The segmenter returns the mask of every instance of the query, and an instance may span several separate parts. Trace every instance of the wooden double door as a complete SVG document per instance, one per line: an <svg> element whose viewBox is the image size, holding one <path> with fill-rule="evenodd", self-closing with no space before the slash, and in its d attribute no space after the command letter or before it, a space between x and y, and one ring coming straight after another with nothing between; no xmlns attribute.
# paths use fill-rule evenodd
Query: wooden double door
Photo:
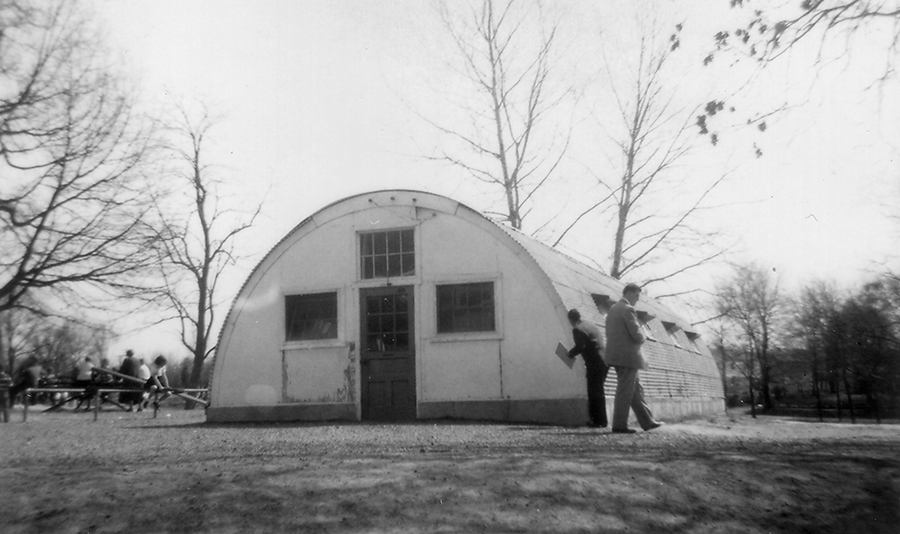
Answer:
<svg viewBox="0 0 900 534"><path fill-rule="evenodd" d="M360 289L361 331L360 355L362 380L361 385L362 419L372 421L397 421L414 420L416 416L414 309L413 287L409 286L392 286L380 288Z"/></svg>

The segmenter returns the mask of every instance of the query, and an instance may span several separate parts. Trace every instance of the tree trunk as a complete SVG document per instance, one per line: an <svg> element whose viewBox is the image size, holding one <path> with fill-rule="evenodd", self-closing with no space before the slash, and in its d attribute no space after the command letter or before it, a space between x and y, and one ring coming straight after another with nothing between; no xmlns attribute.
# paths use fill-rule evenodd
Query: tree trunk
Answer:
<svg viewBox="0 0 900 534"><path fill-rule="evenodd" d="M877 424L881 424L880 405L878 399L880 388L878 372L877 367L872 367L867 371L869 387L867 392L868 404L876 419Z"/></svg>
<svg viewBox="0 0 900 534"><path fill-rule="evenodd" d="M206 359L197 357L196 353L192 359L190 377L186 385L189 388L199 388L204 386L199 383L201 382L204 360ZM195 402L185 398L185 410L190 410L197 406Z"/></svg>
<svg viewBox="0 0 900 534"><path fill-rule="evenodd" d="M851 390L848 377L847 378L846 368L842 368L842 376L844 384L845 392L846 396L848 400L848 407L850 414L852 423L856 423L855 416L855 412L851 394Z"/></svg>
<svg viewBox="0 0 900 534"><path fill-rule="evenodd" d="M764 323L762 336L763 334L762 344L757 353L761 376L760 383L760 388L764 412L770 412L774 407L771 396L770 387L771 375L771 371L768 359L768 328Z"/></svg>
<svg viewBox="0 0 900 534"><path fill-rule="evenodd" d="M816 407L819 420L821 423L823 420L823 412L821 394L821 383L819 374L817 353L813 352L812 367L812 374L813 382L812 386L816 401Z"/></svg>
<svg viewBox="0 0 900 534"><path fill-rule="evenodd" d="M204 386L201 382L203 367L205 362L205 358L199 358L195 356L193 360L192 367L190 382L190 387L196 388L200 388Z"/></svg>
<svg viewBox="0 0 900 534"><path fill-rule="evenodd" d="M618 217L616 232L615 236L612 266L610 272L610 276L615 279L620 279L622 275L623 263L623 258L622 258L625 234L629 217L633 179L635 154L634 151L634 134L631 137L631 145L627 155L626 167L622 182L622 196L619 202ZM638 118L636 112L635 121L637 122Z"/></svg>
<svg viewBox="0 0 900 534"><path fill-rule="evenodd" d="M4 348L5 334L4 326L0 323L0 358L7 356L7 352ZM13 376L14 371L12 367L13 363L12 358L8 358L8 365L7 374ZM0 360L0 368L4 367L5 364L1 358Z"/></svg>
<svg viewBox="0 0 900 534"><path fill-rule="evenodd" d="M842 410L840 398L840 382L834 379L832 386L836 401L837 413L839 422L842 421Z"/></svg>
<svg viewBox="0 0 900 534"><path fill-rule="evenodd" d="M721 365L716 364L719 370L722 383L725 404L727 410L728 404L728 386L726 374L727 360L727 354L724 344L721 340L718 344L718 348L721 355Z"/></svg>
<svg viewBox="0 0 900 534"><path fill-rule="evenodd" d="M813 392L816 399L816 408L818 416L820 422L824 422L823 413L823 409L821 395L821 387L817 376L814 380L814 388Z"/></svg>
<svg viewBox="0 0 900 534"><path fill-rule="evenodd" d="M723 390L723 394L726 405L726 409L727 408L729 395L728 393L728 389L727 380L724 373L723 369L721 380L722 380Z"/></svg>
<svg viewBox="0 0 900 534"><path fill-rule="evenodd" d="M752 380L751 378L749 388L749 392L751 408L751 416L755 419L757 416L755 407L756 403L754 393L754 389L752 384Z"/></svg>

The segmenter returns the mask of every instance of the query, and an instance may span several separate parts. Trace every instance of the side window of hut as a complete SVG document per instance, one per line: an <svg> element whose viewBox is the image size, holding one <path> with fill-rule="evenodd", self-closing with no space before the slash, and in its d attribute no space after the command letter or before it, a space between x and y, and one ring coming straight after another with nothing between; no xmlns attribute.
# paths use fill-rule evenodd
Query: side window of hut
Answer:
<svg viewBox="0 0 900 534"><path fill-rule="evenodd" d="M678 327L674 323L666 322L662 322L665 328L671 344L678 348L683 348L678 338Z"/></svg>
<svg viewBox="0 0 900 534"><path fill-rule="evenodd" d="M605 316L608 312L611 307L614 303L611 298L607 295L603 295L592 293L591 295L594 303L600 313Z"/></svg>
<svg viewBox="0 0 900 534"><path fill-rule="evenodd" d="M362 279L369 279L390 277L411 276L415 274L414 229L409 229L361 233L360 238L360 247L361 275Z"/></svg>
<svg viewBox="0 0 900 534"><path fill-rule="evenodd" d="M694 332L686 332L686 336L688 340L689 347L688 348L692 351L699 354L701 352L699 347L697 344L697 340L700 336Z"/></svg>
<svg viewBox="0 0 900 534"><path fill-rule="evenodd" d="M289 295L285 297L285 315L286 341L298 341L332 339L337 338L337 292L301 295Z"/></svg>
<svg viewBox="0 0 900 534"><path fill-rule="evenodd" d="M641 329L646 339L656 341L656 337L649 323L649 321L654 318L646 312L639 311L637 314Z"/></svg>
<svg viewBox="0 0 900 534"><path fill-rule="evenodd" d="M437 333L488 332L496 331L495 321L494 282L483 282L481 283L437 285Z"/></svg>

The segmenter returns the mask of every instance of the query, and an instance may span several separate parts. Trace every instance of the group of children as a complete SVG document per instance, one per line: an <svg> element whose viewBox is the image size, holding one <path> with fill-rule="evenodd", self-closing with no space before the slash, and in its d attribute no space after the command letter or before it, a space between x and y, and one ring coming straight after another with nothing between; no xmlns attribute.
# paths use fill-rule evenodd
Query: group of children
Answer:
<svg viewBox="0 0 900 534"><path fill-rule="evenodd" d="M126 356L117 372L121 375L137 378L142 384L143 392L123 392L119 394L119 402L127 406L127 411L132 412L137 405L137 411L142 411L149 403L149 394L155 390L163 391L161 395L154 402L154 407L158 409L161 401L171 395L166 369L167 361L163 355L157 356L149 366L141 359L134 358L133 351L127 350ZM126 387L136 388L140 386L137 381L126 381Z"/></svg>
<svg viewBox="0 0 900 534"><path fill-rule="evenodd" d="M133 351L128 350L121 366L117 369L110 369L108 360L104 358L99 367L95 366L91 357L86 357L76 365L73 375L73 387L78 388L105 387L118 386L126 389L142 391L124 391L119 394L119 402L127 407L127 411L142 411L150 402L150 394L157 390L161 393L154 402L154 407L158 409L160 402L171 395L168 378L166 372L167 359L161 355L156 357L149 366L143 359L135 359ZM45 370L35 359L23 365L14 379L5 374L0 367L0 388L8 389L8 396L0 401L8 401L10 405L14 404L20 393L30 388L40 387ZM95 394L82 399L88 403L88 411ZM105 374L100 369L115 372ZM102 402L98 397L96 402Z"/></svg>

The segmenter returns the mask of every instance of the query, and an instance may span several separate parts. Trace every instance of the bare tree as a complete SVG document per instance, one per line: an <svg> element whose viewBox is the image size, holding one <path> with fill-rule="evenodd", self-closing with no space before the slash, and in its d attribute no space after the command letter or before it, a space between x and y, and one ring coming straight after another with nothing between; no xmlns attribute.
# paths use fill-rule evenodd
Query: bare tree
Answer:
<svg viewBox="0 0 900 534"><path fill-rule="evenodd" d="M147 234L140 232L149 204L146 199L149 188L140 171L148 155L149 134L134 113L132 99L110 65L89 18L73 1L33 2L25 0L0 1L0 311L31 306L25 297L34 291L42 302L53 296L75 298L85 287L94 287L92 297L123 295L139 285L131 274L147 264Z"/></svg>
<svg viewBox="0 0 900 534"><path fill-rule="evenodd" d="M802 339L808 360L811 377L812 392L816 399L817 411L821 421L823 417L822 410L822 394L821 387L825 377L825 359L828 348L829 333L833 318L837 314L840 304L840 300L834 287L823 282L814 282L801 289L800 299L794 303L793 331L794 335Z"/></svg>
<svg viewBox="0 0 900 534"><path fill-rule="evenodd" d="M513 228L520 229L538 192L545 186L565 154L569 141L569 134L559 132L548 119L548 115L565 99L571 89L554 85L554 49L556 45L558 24L548 23L540 2L476 0L472 3L442 3L440 10L441 18L455 46L461 65L457 70L474 90L475 96L463 104L469 125L463 129L429 122L449 137L457 150L442 148L434 159L447 162L464 170L476 180L502 189L506 205L504 217ZM538 26L535 32L529 31L531 26Z"/></svg>
<svg viewBox="0 0 900 534"><path fill-rule="evenodd" d="M881 411L879 397L886 397L893 404L897 380L897 357L900 352L900 340L897 336L897 324L892 316L896 316L896 310L890 301L897 288L893 288L882 278L864 285L862 291L843 302L831 325L831 331L834 335L836 373L844 387L851 418L855 423L855 406L852 393L865 393L868 406L880 421Z"/></svg>
<svg viewBox="0 0 900 534"><path fill-rule="evenodd" d="M14 308L0 312L0 360L10 374L15 370L17 360L30 354L31 348L28 342L28 333L38 328L39 317L26 309Z"/></svg>
<svg viewBox="0 0 900 534"><path fill-rule="evenodd" d="M739 329L741 338L747 349L757 363L759 369L760 389L764 410L773 409L770 387L772 367L770 359L775 333L783 318L785 301L780 292L778 284L766 269L754 264L734 265L734 273L731 278L718 285L715 305L719 312Z"/></svg>
<svg viewBox="0 0 900 534"><path fill-rule="evenodd" d="M726 401L727 403L730 396L740 396L740 392L730 391L728 385L733 379L735 372L742 377L746 382L752 417L756 418L756 399L755 392L758 385L758 363L753 352L749 348L746 343L741 342L741 334L736 335L732 325L716 319L714 330L714 340L711 346L711 352L718 366L722 378Z"/></svg>
<svg viewBox="0 0 900 534"><path fill-rule="evenodd" d="M733 363L734 359L733 354L726 345L726 335L724 325L720 325L714 331L713 343L710 344L712 353L720 373L720 377L722 382L724 397L727 403L730 396L728 385L729 370L734 367Z"/></svg>
<svg viewBox="0 0 900 534"><path fill-rule="evenodd" d="M652 28L643 32L634 51L632 73L614 71L604 54L604 72L617 108L616 119L605 125L618 156L609 160L615 176L607 177L601 172L593 173L604 192L599 199L576 217L557 239L554 246L560 242L570 230L590 213L597 211L608 216L615 231L612 237L609 275L618 279L658 263L664 258L671 267L646 278L644 285L664 281L710 262L725 251L715 243L716 232L702 231L695 223L700 212L711 208L710 195L728 175L723 174L705 183L698 183L698 176L689 176L678 166L695 146L697 139L688 133L697 108L679 106L676 96L681 92L670 66L672 57L679 49L682 24L677 24L669 35ZM690 195L679 202L672 202L679 195Z"/></svg>
<svg viewBox="0 0 900 534"><path fill-rule="evenodd" d="M110 331L106 326L67 319L52 318L40 322L27 336L29 351L46 370L56 376L70 376L78 362L85 357L91 357L99 364L110 337Z"/></svg>
<svg viewBox="0 0 900 534"><path fill-rule="evenodd" d="M192 354L193 364L190 376L190 386L199 387L204 362L215 349L213 338L216 306L219 305L218 285L223 274L235 262L234 247L236 237L252 225L261 208L261 203L249 214L241 214L223 207L219 190L222 181L216 177L213 166L207 162L207 149L210 142L210 132L217 122L204 106L195 117L184 107L180 107L168 129L172 135L170 150L174 155L175 167L171 170L169 184L171 190L164 205L160 205L160 229L157 249L161 271L165 281L164 300L172 305L176 317L180 322L182 343Z"/></svg>

